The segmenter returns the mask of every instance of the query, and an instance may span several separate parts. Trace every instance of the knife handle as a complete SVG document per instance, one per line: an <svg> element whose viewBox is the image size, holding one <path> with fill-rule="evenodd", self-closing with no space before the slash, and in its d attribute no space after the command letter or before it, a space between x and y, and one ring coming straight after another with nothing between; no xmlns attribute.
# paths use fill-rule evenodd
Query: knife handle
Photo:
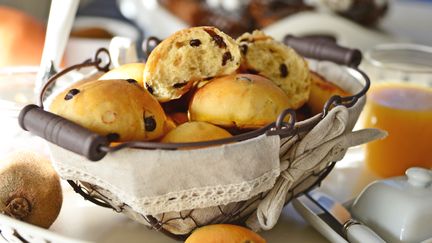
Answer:
<svg viewBox="0 0 432 243"><path fill-rule="evenodd" d="M367 242L368 243L384 243L386 242L373 231L365 225L357 223L353 223L349 225L344 224L347 225L346 230L347 238L350 243L363 243Z"/></svg>

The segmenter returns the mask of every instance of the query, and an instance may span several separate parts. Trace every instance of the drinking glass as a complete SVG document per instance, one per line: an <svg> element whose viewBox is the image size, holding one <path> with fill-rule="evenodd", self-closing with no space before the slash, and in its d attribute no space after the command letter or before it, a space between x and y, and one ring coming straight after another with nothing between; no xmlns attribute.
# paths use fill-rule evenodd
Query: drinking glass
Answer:
<svg viewBox="0 0 432 243"><path fill-rule="evenodd" d="M384 44L375 47L365 54L365 68L372 81L372 85L367 97L368 99L363 116L364 126L386 130L389 134L386 138L366 144L365 149L365 161L368 168L378 176L385 177L403 175L407 168L417 166L428 168L432 168L432 47L412 44Z"/></svg>

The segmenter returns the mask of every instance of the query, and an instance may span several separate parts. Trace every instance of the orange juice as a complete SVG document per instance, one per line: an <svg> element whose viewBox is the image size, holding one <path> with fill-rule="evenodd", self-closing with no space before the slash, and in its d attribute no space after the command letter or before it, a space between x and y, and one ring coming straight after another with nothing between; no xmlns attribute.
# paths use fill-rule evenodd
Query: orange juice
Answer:
<svg viewBox="0 0 432 243"><path fill-rule="evenodd" d="M370 127L379 128L387 131L389 136L384 139L372 142L366 145L365 152L365 158L367 166L378 175L384 177L403 175L406 169L413 166L419 166L428 168L432 168L432 88L417 86L411 84L395 83L383 83L372 86L369 92L368 99L364 114L365 120L365 127Z"/></svg>

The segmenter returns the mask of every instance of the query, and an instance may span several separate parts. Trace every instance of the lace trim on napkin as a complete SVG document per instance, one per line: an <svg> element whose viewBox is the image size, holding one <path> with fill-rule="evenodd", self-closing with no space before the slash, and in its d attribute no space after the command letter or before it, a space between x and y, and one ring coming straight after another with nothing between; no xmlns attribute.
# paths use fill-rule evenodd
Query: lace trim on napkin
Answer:
<svg viewBox="0 0 432 243"><path fill-rule="evenodd" d="M280 173L280 169L275 169L264 174L252 180L230 185L204 187L174 192L159 196L131 199L122 192L117 190L115 186L110 185L110 184L75 168L73 169L61 164L56 164L56 168L59 174L65 179L74 180L78 180L97 185L103 185L104 189L114 194L121 199L134 210L144 215L151 214L158 214L171 211L177 211L208 207L228 204L234 201L241 201L246 200L256 195L261 192L271 189Z"/></svg>

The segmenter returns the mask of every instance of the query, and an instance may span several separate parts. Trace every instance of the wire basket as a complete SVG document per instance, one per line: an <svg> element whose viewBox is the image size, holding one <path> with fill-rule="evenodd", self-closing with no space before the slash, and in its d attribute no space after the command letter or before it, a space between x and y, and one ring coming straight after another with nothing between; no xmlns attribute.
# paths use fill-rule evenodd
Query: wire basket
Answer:
<svg viewBox="0 0 432 243"><path fill-rule="evenodd" d="M305 57L312 58L309 62L311 70L315 71L331 80L344 80L353 84L359 90L356 94L347 97L333 96L326 103L321 114L300 122L295 121L296 114L294 110L288 109L281 113L275 122L260 129L223 139L203 142L185 143L164 143L133 141L127 142L114 146L110 146L109 138L96 134L65 119L44 110L43 103L46 93L52 86L58 78L72 70L87 67L91 67L104 72L108 71L110 66L109 53L104 49L100 49L93 59L67 68L53 76L43 88L40 94L40 105L28 105L21 111L19 119L21 127L72 153L77 154L86 159L86 163L91 163L111 156L116 152L128 149L142 153L155 150L174 151L180 148L223 145L229 146L246 141L252 141L260 136L269 137L277 137L280 141L279 161L288 163L287 172L292 168L284 148L294 138L301 140L305 135L325 118L331 109L337 106L343 106L353 113L356 121L365 101L365 95L369 87L370 82L367 76L357 68L361 60L361 54L358 50L354 50L341 47L327 41L304 39L287 36L284 41ZM87 200L103 207L111 208L117 212L126 214L133 219L178 240L184 240L195 228L209 224L223 223L244 224L247 218L255 212L258 206L270 192L268 188L244 200L206 207L199 207L176 211L172 211L155 214L143 214L137 211L114 192L89 181L67 180L73 189ZM293 198L319 185L335 165L335 161L325 161L302 176L300 180L295 181L285 196L285 204ZM338 69L337 75L333 76L328 74L328 69ZM202 214L211 216L203 221ZM289 116L289 121L285 122L287 116Z"/></svg>

